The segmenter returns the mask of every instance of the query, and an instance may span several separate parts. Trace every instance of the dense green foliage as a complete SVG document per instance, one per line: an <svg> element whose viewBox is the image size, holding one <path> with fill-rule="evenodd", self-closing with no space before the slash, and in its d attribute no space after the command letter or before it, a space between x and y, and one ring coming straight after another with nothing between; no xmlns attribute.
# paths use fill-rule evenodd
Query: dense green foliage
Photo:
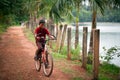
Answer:
<svg viewBox="0 0 120 80"><path fill-rule="evenodd" d="M37 0L38 1L34 0L28 0L30 1L22 0L1 0L0 3L0 22L3 23L14 25L12 24L18 24L23 21L28 20L30 17L31 16L35 15L35 12L37 12L37 16L41 14L41 15L54 17L55 20L57 17L61 17L65 20L68 21L65 19L71 19L71 18L76 16L76 8L73 3L72 5L71 2L75 3L75 6L77 1L71 1L73 0L67 1L61 0L43 0L45 1ZM110 9L104 10L105 12L104 11L104 16L98 14L98 18L97 16L98 21L103 22L120 22L120 8L116 8L117 4L115 7ZM79 15L80 22L89 22L87 21L91 22L92 20L92 15L91 10L89 5L87 8L87 6L80 4L81 7L79 11L80 11L79 13L80 17ZM116 2L114 3L119 3L119 0L115 0ZM59 4L57 3L61 3L61 5ZM61 9L58 11L56 10ZM72 14L71 12L72 9ZM69 16L68 18L66 17ZM49 1L49 3L47 2ZM65 5L67 6L64 6ZM55 7L56 6L58 7Z"/></svg>
<svg viewBox="0 0 120 80"><path fill-rule="evenodd" d="M19 21L22 21L26 19L27 13L25 13L24 9L23 11L23 6L24 0L1 0L0 3L0 22L7 24L8 24L12 25L17 23L17 24L21 22Z"/></svg>

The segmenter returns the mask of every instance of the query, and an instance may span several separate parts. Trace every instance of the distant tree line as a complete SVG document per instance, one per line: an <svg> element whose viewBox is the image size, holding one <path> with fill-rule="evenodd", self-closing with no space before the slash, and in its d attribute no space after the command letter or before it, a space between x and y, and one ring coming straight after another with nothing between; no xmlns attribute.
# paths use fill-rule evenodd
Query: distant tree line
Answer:
<svg viewBox="0 0 120 80"><path fill-rule="evenodd" d="M103 15L97 14L98 16L97 17L97 21L100 22L120 22L120 8L114 8L110 9L106 9ZM92 14L90 8L85 6L83 6L79 15L81 15L79 17L79 21L82 22L91 22L92 18ZM74 11L73 12L74 14Z"/></svg>

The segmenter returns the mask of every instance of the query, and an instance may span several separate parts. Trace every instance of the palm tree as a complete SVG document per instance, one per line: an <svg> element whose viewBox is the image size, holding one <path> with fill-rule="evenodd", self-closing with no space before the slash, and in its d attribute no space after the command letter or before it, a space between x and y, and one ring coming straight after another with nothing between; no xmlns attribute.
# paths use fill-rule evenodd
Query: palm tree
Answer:
<svg viewBox="0 0 120 80"><path fill-rule="evenodd" d="M61 25L61 22L66 21L66 19L64 19L69 17L70 21L71 20L72 14L71 15L72 6L70 5L73 5L72 2L69 2L73 0L66 1L68 0L56 0L56 1L52 7L50 12L50 16L58 26L58 24L60 23ZM58 29L60 27L56 26L58 27L56 27L58 30L58 36L57 43L56 43L58 47L57 49L56 47L56 52L59 48L60 50L60 46L61 42L60 44L62 38L60 37L63 37L61 32L63 31L61 29ZM68 21L69 20L67 20L67 21ZM64 42L63 41L63 43L64 43Z"/></svg>
<svg viewBox="0 0 120 80"><path fill-rule="evenodd" d="M89 48L89 52L87 53L91 54L89 53L93 53L93 39L92 30L95 29L96 29L97 18L96 20L97 16L97 13L100 12L101 12L103 16L104 12L104 10L109 7L117 6L119 9L120 5L120 1L118 0L89 0L90 5L92 9L92 14L93 12L92 17L92 26L90 40Z"/></svg>
<svg viewBox="0 0 120 80"><path fill-rule="evenodd" d="M33 23L36 23L37 18L40 16L47 19L49 18L49 13L51 9L52 5L52 4L54 0L48 0L50 1L46 0L29 0L25 2L25 4L24 8L28 11L29 15L30 19L29 17L30 26L31 30L35 29L32 27L37 25Z"/></svg>
<svg viewBox="0 0 120 80"><path fill-rule="evenodd" d="M75 36L75 48L78 46L79 42L79 18L80 6L82 5L82 1L85 1L83 0L58 0L55 5L51 11L51 17L55 17L56 22L57 21L58 21L61 19L61 16L62 16L62 19L67 20L65 21L74 20L74 15L73 17L72 10L75 9L76 9L76 17L75 15L76 19L75 21L76 23L76 29L75 33L76 31ZM54 14L52 16L52 12L56 14ZM56 16L57 18L57 20L56 20Z"/></svg>
<svg viewBox="0 0 120 80"><path fill-rule="evenodd" d="M76 31L75 36L75 47L76 49L79 44L79 18L80 8L82 5L82 1L84 0L76 0L74 1L76 12L76 28L75 33Z"/></svg>
<svg viewBox="0 0 120 80"><path fill-rule="evenodd" d="M111 7L115 6L120 7L120 0L89 0L90 5L92 9L93 14L92 19L92 29L96 29L96 23L97 19L96 21L97 16L97 12L100 11L103 15L105 8L110 7ZM92 53L92 47L93 43L92 36L92 32L91 30L90 44L89 54L90 53Z"/></svg>
<svg viewBox="0 0 120 80"><path fill-rule="evenodd" d="M90 38L89 51L89 53L93 53L93 39L92 30L95 29L96 29L96 25L97 19L96 20L97 16L97 12L99 11L103 14L105 6L105 0L89 0L90 5L92 10L92 26Z"/></svg>

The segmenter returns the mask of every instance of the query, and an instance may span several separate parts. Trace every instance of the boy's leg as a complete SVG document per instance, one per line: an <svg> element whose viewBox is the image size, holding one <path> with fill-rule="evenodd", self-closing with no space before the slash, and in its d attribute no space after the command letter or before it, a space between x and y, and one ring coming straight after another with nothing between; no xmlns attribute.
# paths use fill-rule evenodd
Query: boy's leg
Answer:
<svg viewBox="0 0 120 80"><path fill-rule="evenodd" d="M37 55L38 53L38 48L35 53L34 60L37 61L38 59Z"/></svg>
<svg viewBox="0 0 120 80"><path fill-rule="evenodd" d="M37 46L38 48L35 53L34 60L38 60L39 56L39 55L41 52L41 43L36 41Z"/></svg>
<svg viewBox="0 0 120 80"><path fill-rule="evenodd" d="M38 60L39 56L41 52L41 50L39 49L37 49L34 57L34 60Z"/></svg>

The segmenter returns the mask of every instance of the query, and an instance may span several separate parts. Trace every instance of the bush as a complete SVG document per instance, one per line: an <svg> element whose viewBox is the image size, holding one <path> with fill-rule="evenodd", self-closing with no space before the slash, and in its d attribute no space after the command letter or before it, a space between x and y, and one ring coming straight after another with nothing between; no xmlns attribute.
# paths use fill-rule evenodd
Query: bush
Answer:
<svg viewBox="0 0 120 80"><path fill-rule="evenodd" d="M112 47L108 49L107 49L104 47L103 46L104 52L106 55L105 56L101 56L102 59L107 60L107 62L108 62L113 59L114 59L114 56L120 57L120 46L114 46L116 47Z"/></svg>

